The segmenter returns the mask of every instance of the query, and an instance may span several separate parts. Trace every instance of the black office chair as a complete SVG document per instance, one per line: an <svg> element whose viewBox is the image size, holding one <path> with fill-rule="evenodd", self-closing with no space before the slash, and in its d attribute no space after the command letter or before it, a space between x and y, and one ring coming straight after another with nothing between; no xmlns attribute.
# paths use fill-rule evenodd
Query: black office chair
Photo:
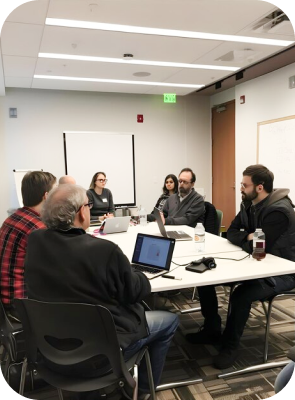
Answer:
<svg viewBox="0 0 295 400"><path fill-rule="evenodd" d="M217 209L216 210L218 221L218 236L222 235L221 234L221 230L223 217L223 212L221 210Z"/></svg>
<svg viewBox="0 0 295 400"><path fill-rule="evenodd" d="M223 213L219 210L217 211L214 205L209 202L205 201L204 203L205 205L204 226L206 232L219 236L220 235L220 231L222 220ZM201 307L197 307L191 309L183 310L184 313L189 313L199 311L201 311ZM197 289L196 286L193 290L192 299L192 301L196 300L200 300L199 299L197 295Z"/></svg>
<svg viewBox="0 0 295 400"><path fill-rule="evenodd" d="M1 367L5 380L10 384L10 370L13 365L20 363L23 361L25 355L24 348L24 344L23 331L22 326L20 322L13 322L9 319L3 305L1 300L0 303L0 342L3 349L1 357Z"/></svg>
<svg viewBox="0 0 295 400"><path fill-rule="evenodd" d="M209 202L206 201L204 202L205 206L204 227L206 232L216 235L219 235L221 223L220 218L214 205Z"/></svg>
<svg viewBox="0 0 295 400"><path fill-rule="evenodd" d="M17 299L15 303L23 324L26 340L27 362L23 365L22 378L26 371L27 365L36 370L43 379L58 390L59 399L63 399L62 390L73 392L86 392L97 390L101 392L111 386L116 386L124 392L126 387L133 392L133 400L137 400L138 382L138 367L144 356L146 361L151 393L151 399L155 400L155 394L151 366L147 347L140 350L132 359L125 361L119 345L113 318L109 310L102 306L85 304L69 303L49 303L26 299ZM96 364L99 377L84 377L78 373L73 375L71 368L90 359ZM24 394L22 386L19 394ZM133 369L133 376L130 374Z"/></svg>
<svg viewBox="0 0 295 400"><path fill-rule="evenodd" d="M287 291L283 291L262 301L261 302L266 318L265 333L264 344L263 359L263 363L267 363L268 359L269 337L271 321L271 315L272 311L273 303L275 300L280 299L287 297L295 297L295 289L294 289ZM230 308L232 294L235 289L240 283L234 283L229 285L230 286L230 290L228 310L228 315L229 315L231 307Z"/></svg>
<svg viewBox="0 0 295 400"><path fill-rule="evenodd" d="M294 371L295 359L295 346L294 346L287 352L287 357L291 360L278 375L275 381L274 390L275 388L275 394L279 393L289 382L292 377Z"/></svg>

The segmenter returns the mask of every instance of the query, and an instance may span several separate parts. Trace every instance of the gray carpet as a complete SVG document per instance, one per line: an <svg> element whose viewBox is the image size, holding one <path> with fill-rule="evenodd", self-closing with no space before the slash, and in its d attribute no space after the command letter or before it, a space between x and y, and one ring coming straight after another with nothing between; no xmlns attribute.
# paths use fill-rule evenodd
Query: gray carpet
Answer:
<svg viewBox="0 0 295 400"><path fill-rule="evenodd" d="M218 379L219 370L215 369L212 364L212 358L218 352L214 346L206 345L192 345L186 342L185 334L194 331L203 324L201 312L180 315L180 325L168 354L162 379L162 383L168 383L174 380L188 379L198 377L203 379L202 383L156 393L158 400L211 400L253 400L269 398L274 395L274 380L281 369L267 370L258 373L254 373L226 379ZM295 344L294 314L295 308L294 298L275 301L272 314L272 323L270 336L269 357L270 361L285 359L285 355L289 348ZM264 331L265 317L263 309L260 303L255 303L252 308L250 317L242 338L238 357L233 367L224 372L261 363L264 344ZM156 297L156 307L176 312L181 308L191 308L197 306L197 302L191 300L192 291L188 288L179 294L168 298L162 297ZM58 399L55 389L46 387L37 391L25 393L27 398L54 400ZM220 312L224 324L226 318L228 303L228 297L222 287L218 288L219 300L221 307ZM77 399L73 394L65 393L64 398L72 400ZM121 398L116 395L106 398L111 400Z"/></svg>

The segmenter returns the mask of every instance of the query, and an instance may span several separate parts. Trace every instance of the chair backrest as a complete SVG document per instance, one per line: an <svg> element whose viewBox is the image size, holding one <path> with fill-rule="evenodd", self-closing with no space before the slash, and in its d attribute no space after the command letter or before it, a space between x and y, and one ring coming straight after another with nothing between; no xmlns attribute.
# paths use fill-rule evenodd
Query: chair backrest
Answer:
<svg viewBox="0 0 295 400"><path fill-rule="evenodd" d="M22 322L26 336L26 349L29 362L36 362L39 353L50 362L60 366L70 366L90 359L101 355L107 357L112 371L118 377L127 375L130 376L126 368L118 341L114 322L111 314L108 309L99 305L95 305L72 303L50 303L27 299L16 299L15 303Z"/></svg>
<svg viewBox="0 0 295 400"><path fill-rule="evenodd" d="M204 223L205 231L209 233L211 233L215 235L219 235L219 221L217 212L214 205L209 202L205 201L205 212Z"/></svg>
<svg viewBox="0 0 295 400"><path fill-rule="evenodd" d="M8 317L5 310L4 305L0 299L0 341L3 345L5 349L9 352L11 361L19 361L17 343L16 334L22 331L21 323L16 322L12 323Z"/></svg>
<svg viewBox="0 0 295 400"><path fill-rule="evenodd" d="M220 234L221 230L222 223L223 217L223 212L220 210L216 209L217 214L218 218L218 234Z"/></svg>

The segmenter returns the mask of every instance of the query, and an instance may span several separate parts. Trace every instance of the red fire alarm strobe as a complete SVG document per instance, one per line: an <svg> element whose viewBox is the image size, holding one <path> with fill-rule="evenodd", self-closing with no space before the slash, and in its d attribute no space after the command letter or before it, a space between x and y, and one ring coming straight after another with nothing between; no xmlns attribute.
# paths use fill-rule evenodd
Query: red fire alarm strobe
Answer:
<svg viewBox="0 0 295 400"><path fill-rule="evenodd" d="M143 123L143 115L138 114L137 117L137 122L139 123Z"/></svg>
<svg viewBox="0 0 295 400"><path fill-rule="evenodd" d="M245 95L241 95L243 96L240 96L240 104L244 104L245 102Z"/></svg>

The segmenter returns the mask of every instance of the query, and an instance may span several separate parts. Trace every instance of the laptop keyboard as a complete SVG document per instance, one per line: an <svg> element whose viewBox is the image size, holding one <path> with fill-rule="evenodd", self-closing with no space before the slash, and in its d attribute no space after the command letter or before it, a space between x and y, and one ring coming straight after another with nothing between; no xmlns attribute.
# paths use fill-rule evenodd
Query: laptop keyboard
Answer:
<svg viewBox="0 0 295 400"><path fill-rule="evenodd" d="M182 231L176 232L178 231L167 231L167 234L169 238L175 239L189 237L191 236Z"/></svg>
<svg viewBox="0 0 295 400"><path fill-rule="evenodd" d="M155 269L150 267L147 267L136 264L132 264L132 266L134 269L138 271L145 272L153 274L159 273L159 269Z"/></svg>

